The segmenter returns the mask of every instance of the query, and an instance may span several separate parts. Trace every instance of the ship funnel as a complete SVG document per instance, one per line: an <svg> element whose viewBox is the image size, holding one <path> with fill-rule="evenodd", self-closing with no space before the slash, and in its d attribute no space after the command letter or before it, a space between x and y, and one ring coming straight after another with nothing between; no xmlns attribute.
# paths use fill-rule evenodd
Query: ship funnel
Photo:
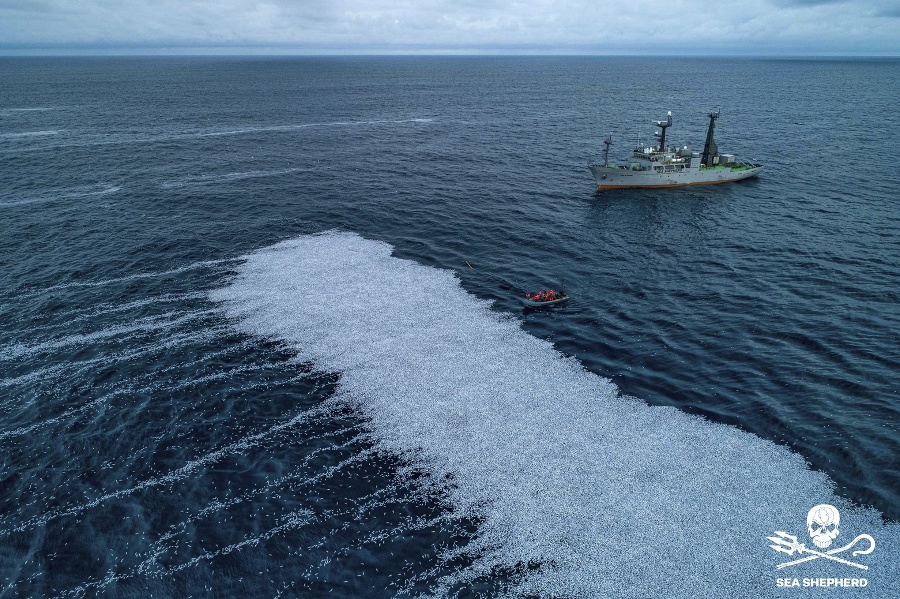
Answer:
<svg viewBox="0 0 900 599"><path fill-rule="evenodd" d="M701 158L701 164L707 166L712 166L716 155L718 154L717 147L714 140L714 133L715 121L719 116L719 112L715 111L708 114L710 120L706 140Z"/></svg>

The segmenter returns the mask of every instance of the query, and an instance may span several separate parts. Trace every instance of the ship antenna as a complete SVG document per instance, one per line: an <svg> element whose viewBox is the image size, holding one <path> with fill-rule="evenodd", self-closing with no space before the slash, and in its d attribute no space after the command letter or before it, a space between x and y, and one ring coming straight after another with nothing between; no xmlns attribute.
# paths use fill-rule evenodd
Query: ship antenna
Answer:
<svg viewBox="0 0 900 599"><path fill-rule="evenodd" d="M661 132L656 134L659 138L660 142L659 145L658 150L665 153L665 147L666 129L673 124L671 111L669 111L667 117L667 121L656 121L655 125L661 129Z"/></svg>
<svg viewBox="0 0 900 599"><path fill-rule="evenodd" d="M604 162L604 167L608 166L608 160L610 145L612 144L611 137L611 133L604 142L605 147Z"/></svg>

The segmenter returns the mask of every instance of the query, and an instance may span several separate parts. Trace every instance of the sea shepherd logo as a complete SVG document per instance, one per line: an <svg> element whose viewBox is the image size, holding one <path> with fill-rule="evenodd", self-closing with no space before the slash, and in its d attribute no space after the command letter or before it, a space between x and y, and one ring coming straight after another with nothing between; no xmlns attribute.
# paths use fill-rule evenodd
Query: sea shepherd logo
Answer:
<svg viewBox="0 0 900 599"><path fill-rule="evenodd" d="M867 565L845 558L871 554L875 548L875 539L867 534L858 535L848 545L828 550L840 533L840 514L834 506L826 504L819 504L810 509L807 516L807 530L816 549L807 548L804 543L799 542L798 536L781 531L774 531L775 536L767 537L773 544L769 546L775 551L791 555L805 556L798 559L778 564L775 569L779 570L822 558L866 571ZM801 587L867 587L867 580L863 578L778 578L776 586ZM862 541L867 541L863 548L852 551L849 555L845 553Z"/></svg>

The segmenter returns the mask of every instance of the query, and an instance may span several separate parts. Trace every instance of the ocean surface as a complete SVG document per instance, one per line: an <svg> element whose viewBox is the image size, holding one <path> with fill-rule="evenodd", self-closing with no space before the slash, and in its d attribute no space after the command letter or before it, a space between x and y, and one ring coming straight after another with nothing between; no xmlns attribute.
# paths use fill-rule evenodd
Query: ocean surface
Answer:
<svg viewBox="0 0 900 599"><path fill-rule="evenodd" d="M900 170L890 166L900 129L900 61L619 58L180 58L0 59L0 597L625 597L900 596ZM721 109L715 137L720 150L766 164L760 177L731 185L598 192L587 165L602 158L602 140L611 133L616 162L653 137L652 121L674 114L668 141L701 150L709 111ZM867 533L877 544L869 553L865 539L839 555L856 566L824 558L776 569L797 557L774 552L767 537L784 530L812 548L806 514L821 503L840 510L836 549ZM566 288L572 300L555 310L528 310L520 301L526 290ZM863 588L783 588L781 579L865 579Z"/></svg>

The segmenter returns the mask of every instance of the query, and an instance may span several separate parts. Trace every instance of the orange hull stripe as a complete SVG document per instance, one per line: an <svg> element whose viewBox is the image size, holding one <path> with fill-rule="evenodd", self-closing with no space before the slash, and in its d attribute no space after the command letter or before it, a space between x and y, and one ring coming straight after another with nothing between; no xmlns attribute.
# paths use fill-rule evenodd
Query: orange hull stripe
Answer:
<svg viewBox="0 0 900 599"><path fill-rule="evenodd" d="M744 179L729 179L727 180L708 181L702 182L667 184L655 185L602 185L598 184L598 190L626 189L643 188L649 189L658 188L665 188L686 186L695 185L706 185L719 184L738 181Z"/></svg>

